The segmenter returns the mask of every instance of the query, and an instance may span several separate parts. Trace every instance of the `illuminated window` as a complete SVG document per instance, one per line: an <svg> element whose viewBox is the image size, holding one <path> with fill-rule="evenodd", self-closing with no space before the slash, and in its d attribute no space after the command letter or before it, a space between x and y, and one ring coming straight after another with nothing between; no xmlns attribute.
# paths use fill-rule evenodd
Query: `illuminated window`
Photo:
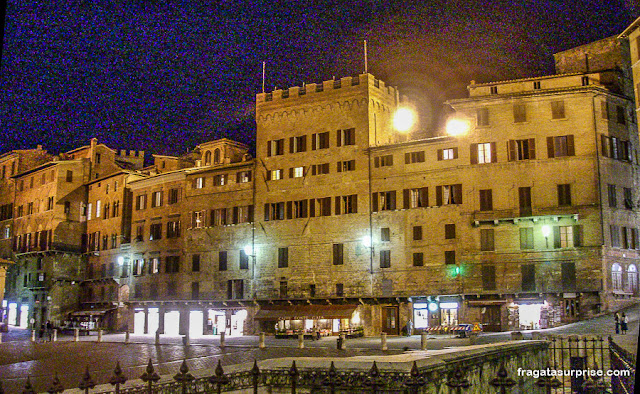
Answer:
<svg viewBox="0 0 640 394"><path fill-rule="evenodd" d="M612 276L612 287L614 291L622 291L623 287L622 280L622 269L620 265L616 263L615 262L612 266L611 270Z"/></svg>
<svg viewBox="0 0 640 394"><path fill-rule="evenodd" d="M268 170L267 173L267 179L273 181L282 179L282 169L278 169L276 170Z"/></svg>
<svg viewBox="0 0 640 394"><path fill-rule="evenodd" d="M478 160L477 162L480 164L486 163L490 163L493 161L491 160L492 154L491 143L479 143L481 144L477 144Z"/></svg>
<svg viewBox="0 0 640 394"><path fill-rule="evenodd" d="M304 167L301 166L301 167L290 168L290 178L299 178L304 176Z"/></svg>
<svg viewBox="0 0 640 394"><path fill-rule="evenodd" d="M574 241L573 226L559 226L560 243L560 247L564 248L573 247L574 245Z"/></svg>

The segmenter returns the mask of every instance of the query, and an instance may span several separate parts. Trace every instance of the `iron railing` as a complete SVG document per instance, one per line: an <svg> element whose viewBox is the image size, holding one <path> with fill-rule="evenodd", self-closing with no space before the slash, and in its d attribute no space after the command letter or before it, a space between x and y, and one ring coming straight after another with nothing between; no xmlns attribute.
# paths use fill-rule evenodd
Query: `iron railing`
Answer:
<svg viewBox="0 0 640 394"><path fill-rule="evenodd" d="M609 344L610 364L612 370L626 370L630 371L629 376L611 376L611 384L612 392L615 393L634 394L634 389L636 366L636 356L622 348L613 341L612 337L608 337Z"/></svg>
<svg viewBox="0 0 640 394"><path fill-rule="evenodd" d="M446 377L441 383L449 387L450 393L480 392L511 393L513 387L517 385L516 380L510 377L503 362L499 367L495 376L489 379L487 387L481 388L475 386L466 376L465 370L459 365L455 368L445 372L421 371L415 361L410 372L392 371L380 371L374 361L369 371L337 370L333 361L327 369L299 369L294 360L289 369L260 369L254 360L253 369L225 374L219 360L213 376L196 378L190 372L184 360L177 374L173 376L173 381L162 382L150 359L146 369L140 377L143 383L135 387L121 388L128 381L118 362L109 381L114 390L98 390L90 392L97 394L189 393L258 392L265 387L270 392L294 393L299 392L322 393L386 393L391 394L428 392L423 389L431 379L439 380L442 376ZM77 388L88 394L96 385L87 368ZM48 389L47 393L64 393L65 389L56 375ZM549 386L544 379L539 379L533 392L543 393ZM28 394L36 393L28 377L21 393ZM0 382L0 394L4 393Z"/></svg>

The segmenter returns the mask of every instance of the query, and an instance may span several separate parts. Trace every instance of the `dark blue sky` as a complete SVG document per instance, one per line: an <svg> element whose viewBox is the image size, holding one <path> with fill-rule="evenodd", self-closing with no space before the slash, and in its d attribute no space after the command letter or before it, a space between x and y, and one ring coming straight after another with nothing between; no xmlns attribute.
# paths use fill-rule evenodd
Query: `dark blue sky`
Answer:
<svg viewBox="0 0 640 394"><path fill-rule="evenodd" d="M13 0L7 5L1 69L0 104L0 152L40 144L53 153L81 146L94 136L113 148L140 149L165 154L179 154L199 143L221 136L254 143L254 95L261 90L262 60L267 62L267 90L310 83L363 72L362 39L369 40L369 71L396 86L417 103L421 111L422 125L429 130L444 98L463 97L469 80L489 81L553 73L552 53L620 33L638 14L640 10L631 0L555 1L440 0L418 1L221 1L213 2L109 1L68 2L76 5L53 5L48 1Z"/></svg>

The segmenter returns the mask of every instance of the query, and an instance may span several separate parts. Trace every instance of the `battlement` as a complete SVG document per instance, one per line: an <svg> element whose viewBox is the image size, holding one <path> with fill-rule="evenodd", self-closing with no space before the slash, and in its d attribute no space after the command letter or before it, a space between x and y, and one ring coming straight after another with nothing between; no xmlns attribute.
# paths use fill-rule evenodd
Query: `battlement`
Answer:
<svg viewBox="0 0 640 394"><path fill-rule="evenodd" d="M360 89L364 86L372 87L394 99L398 98L398 92L396 88L392 86L387 86L384 81L377 79L372 75L367 73L352 77L351 76L325 81L318 83L303 84L303 87L296 86L285 89L277 89L269 93L258 93L256 96L256 103L263 103L273 101L278 101L288 99L305 98L309 96L316 98L320 95L339 90L351 90Z"/></svg>
<svg viewBox="0 0 640 394"><path fill-rule="evenodd" d="M140 157L143 158L144 156L145 151L143 150L137 151L133 150L127 151L123 149L122 149L117 152L116 153L116 157L121 158L136 158Z"/></svg>

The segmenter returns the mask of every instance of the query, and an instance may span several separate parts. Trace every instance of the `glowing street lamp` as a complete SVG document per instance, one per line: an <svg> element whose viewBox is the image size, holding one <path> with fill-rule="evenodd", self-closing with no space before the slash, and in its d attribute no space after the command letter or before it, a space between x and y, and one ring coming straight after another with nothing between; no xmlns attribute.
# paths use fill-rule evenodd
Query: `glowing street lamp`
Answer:
<svg viewBox="0 0 640 394"><path fill-rule="evenodd" d="M393 117L393 125L396 130L404 133L410 131L414 126L416 122L417 117L415 112L411 109L406 107L399 107L396 111Z"/></svg>
<svg viewBox="0 0 640 394"><path fill-rule="evenodd" d="M123 266L124 262L124 257L120 256L117 258L117 262L119 266Z"/></svg>
<svg viewBox="0 0 640 394"><path fill-rule="evenodd" d="M362 244L366 247L371 247L372 245L372 241L371 236L367 235L362 238Z"/></svg>
<svg viewBox="0 0 640 394"><path fill-rule="evenodd" d="M446 126L446 133L451 136L461 136L466 134L470 131L471 127L471 123L467 120L459 118L452 118L447 121Z"/></svg>

